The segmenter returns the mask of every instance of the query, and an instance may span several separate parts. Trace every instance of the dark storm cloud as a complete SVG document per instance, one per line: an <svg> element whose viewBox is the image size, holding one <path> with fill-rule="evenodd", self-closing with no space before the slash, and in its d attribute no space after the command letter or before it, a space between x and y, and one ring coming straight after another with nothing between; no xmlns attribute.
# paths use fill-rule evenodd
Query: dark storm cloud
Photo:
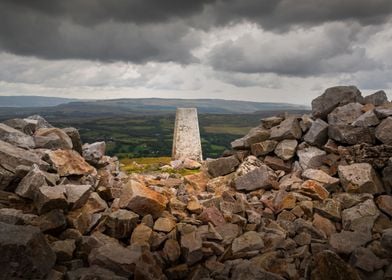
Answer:
<svg viewBox="0 0 392 280"><path fill-rule="evenodd" d="M390 16L392 12L392 1L388 0L322 0L280 0L274 1L266 0L262 1L252 0L228 0L226 1L218 1L209 11L209 16L214 15L214 24L225 24L238 21L245 20L260 24L264 29L281 30L287 30L292 25L311 25L320 24L325 22L354 20L359 22L364 25L373 24L379 24L385 22Z"/></svg>
<svg viewBox="0 0 392 280"><path fill-rule="evenodd" d="M196 60L189 51L198 45L199 41L196 34L190 33L188 27L178 22L169 22L165 24L147 24L139 25L132 23L125 23L114 21L109 21L90 26L81 25L62 17L58 17L43 13L27 8L13 5L3 1L0 5L0 48L9 52L21 55L31 55L51 59L65 59L70 58L108 61L117 60L129 61L140 63L151 61L174 61L182 63L189 63Z"/></svg>
<svg viewBox="0 0 392 280"><path fill-rule="evenodd" d="M16 54L35 56L48 59L83 59L107 61L128 61L136 63L173 61L185 64L197 61L191 51L201 44L197 29L209 30L213 27L246 21L256 23L264 29L276 32L285 32L296 26L311 26L333 21L355 21L363 25L383 23L389 16L392 10L392 0L328 0L188 0L20 0L0 0L0 49ZM224 53L240 57L244 49L228 46ZM257 66L250 67L237 65L238 71L248 72L265 71ZM307 61L291 62L292 66L286 71L293 72ZM214 66L224 69L228 67L219 62L220 58L213 58ZM316 72L323 71L319 66L314 69L307 67L308 71ZM279 72L273 64L268 71ZM350 51L358 56L358 50ZM314 55L311 59L318 59Z"/></svg>

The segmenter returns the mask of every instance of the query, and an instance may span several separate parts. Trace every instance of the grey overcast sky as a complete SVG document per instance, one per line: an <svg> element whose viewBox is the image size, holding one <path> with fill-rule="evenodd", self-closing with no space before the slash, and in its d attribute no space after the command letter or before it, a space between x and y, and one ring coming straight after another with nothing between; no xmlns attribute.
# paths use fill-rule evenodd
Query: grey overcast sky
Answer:
<svg viewBox="0 0 392 280"><path fill-rule="evenodd" d="M307 104L327 87L338 85L356 85L366 94L383 88L392 98L392 0L382 0L175 0L0 0L0 95L33 95L90 98L131 98L142 97L217 98L258 101L263 102L271 101Z"/></svg>

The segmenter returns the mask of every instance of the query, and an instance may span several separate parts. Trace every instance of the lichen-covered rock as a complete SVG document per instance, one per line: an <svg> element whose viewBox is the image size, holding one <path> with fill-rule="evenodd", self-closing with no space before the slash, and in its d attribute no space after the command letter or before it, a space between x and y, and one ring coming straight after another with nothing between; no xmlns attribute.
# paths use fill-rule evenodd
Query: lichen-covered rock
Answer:
<svg viewBox="0 0 392 280"><path fill-rule="evenodd" d="M262 166L252 170L241 176L238 176L234 181L234 185L237 190L243 190L250 191L262 188L270 188L273 181L271 177L267 167L266 166Z"/></svg>
<svg viewBox="0 0 392 280"><path fill-rule="evenodd" d="M356 163L349 165L345 166L341 165L338 168L339 177L342 184L346 192L359 193L368 193L375 194L384 192L383 184L370 164L366 163Z"/></svg>
<svg viewBox="0 0 392 280"><path fill-rule="evenodd" d="M283 160L288 160L292 158L295 154L298 143L298 141L297 140L285 139L287 140L282 140L282 141L278 143L274 151L277 156Z"/></svg>
<svg viewBox="0 0 392 280"><path fill-rule="evenodd" d="M259 156L267 155L268 154L274 150L278 142L274 140L268 140L261 142L252 144L251 147L251 151L253 155L258 157Z"/></svg>
<svg viewBox="0 0 392 280"><path fill-rule="evenodd" d="M328 136L332 139L340 143L346 144L353 145L360 143L365 143L374 144L375 142L374 129L370 127L359 127L348 125L330 125L328 129Z"/></svg>

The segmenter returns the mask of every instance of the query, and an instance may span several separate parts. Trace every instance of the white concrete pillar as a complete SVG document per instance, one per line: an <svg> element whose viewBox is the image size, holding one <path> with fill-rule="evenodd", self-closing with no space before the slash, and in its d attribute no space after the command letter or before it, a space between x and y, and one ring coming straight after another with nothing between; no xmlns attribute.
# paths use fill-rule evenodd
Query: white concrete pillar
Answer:
<svg viewBox="0 0 392 280"><path fill-rule="evenodd" d="M193 159L193 160L202 161L202 152L200 135L199 128L197 109L195 108L177 108L176 115L174 132L173 139L173 143L172 156L173 160L182 160L186 158Z"/></svg>

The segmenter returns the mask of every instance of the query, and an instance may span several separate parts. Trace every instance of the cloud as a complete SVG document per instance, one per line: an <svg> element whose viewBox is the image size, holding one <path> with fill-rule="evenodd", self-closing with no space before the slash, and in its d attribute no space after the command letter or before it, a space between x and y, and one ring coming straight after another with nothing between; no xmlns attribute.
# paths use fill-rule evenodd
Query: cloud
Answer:
<svg viewBox="0 0 392 280"><path fill-rule="evenodd" d="M20 55L36 56L48 59L82 59L106 61L127 61L138 63L171 61L187 64L195 62L192 52L200 43L199 36L200 28L209 32L218 27L228 27L245 22L256 24L262 29L277 33L288 32L299 27L306 28L328 22L344 21L357 22L362 25L382 24L390 17L392 10L392 0L348 0L344 1L336 0L325 1L321 0L207 0L194 1L174 0L118 0L114 1L102 0L15 0L0 0L0 49ZM238 58L242 58L238 51L231 50Z"/></svg>
<svg viewBox="0 0 392 280"><path fill-rule="evenodd" d="M330 23L308 29L302 28L296 29L282 35L264 31L256 27L248 27L248 32L236 40L228 40L214 47L208 55L211 64L216 70L243 73L275 73L279 75L294 76L313 76L323 74L354 72L373 69L379 67L378 63L368 56L365 48L356 43L356 35L360 29L359 24Z"/></svg>

